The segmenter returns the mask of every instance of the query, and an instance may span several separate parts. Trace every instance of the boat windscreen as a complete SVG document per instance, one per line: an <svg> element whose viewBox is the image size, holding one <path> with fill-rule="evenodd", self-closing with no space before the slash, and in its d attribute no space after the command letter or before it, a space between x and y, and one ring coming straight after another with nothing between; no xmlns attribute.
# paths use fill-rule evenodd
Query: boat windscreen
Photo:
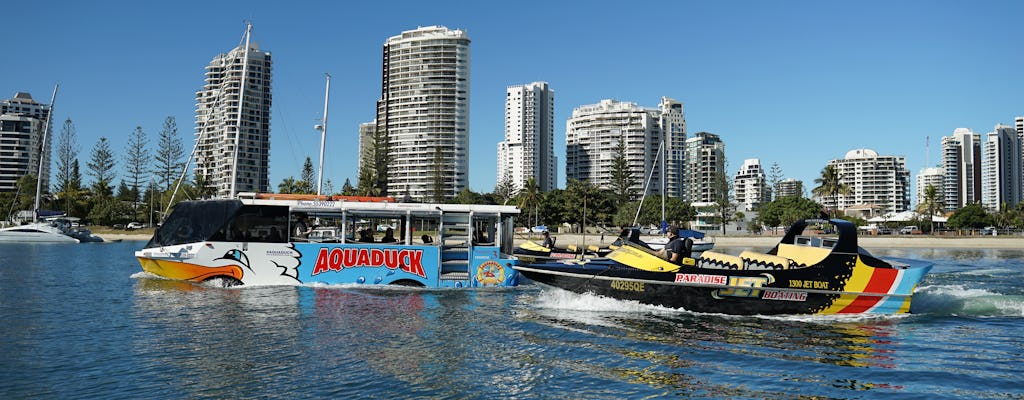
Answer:
<svg viewBox="0 0 1024 400"><path fill-rule="evenodd" d="M206 240L220 229L237 211L243 204L238 200L204 200L178 203L170 215L156 231L146 247L147 248L197 242Z"/></svg>

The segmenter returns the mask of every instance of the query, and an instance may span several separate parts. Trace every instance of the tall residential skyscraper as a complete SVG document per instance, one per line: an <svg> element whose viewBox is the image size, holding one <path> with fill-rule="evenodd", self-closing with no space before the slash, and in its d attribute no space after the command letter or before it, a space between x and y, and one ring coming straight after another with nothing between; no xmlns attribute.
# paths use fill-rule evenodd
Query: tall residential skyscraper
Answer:
<svg viewBox="0 0 1024 400"><path fill-rule="evenodd" d="M758 210L760 206L771 201L771 194L766 179L766 175L760 163L760 159L747 159L734 176L733 183L735 197L735 201L743 205L746 211Z"/></svg>
<svg viewBox="0 0 1024 400"><path fill-rule="evenodd" d="M269 169L271 91L271 53L259 50L257 43L243 44L228 52L216 55L207 67L204 88L196 92L196 138L198 142L195 173L204 177L208 187L215 189L218 197L230 197L240 192L268 192L270 188L268 173ZM237 171L232 170L237 156ZM240 90L245 75L244 92Z"/></svg>
<svg viewBox="0 0 1024 400"><path fill-rule="evenodd" d="M849 195L823 196L820 200L825 209L836 209L843 210L856 206L875 206L886 212L899 213L910 209L910 173L906 166L905 158L901 156L881 156L872 149L856 149L847 152L843 159L831 160L828 164L834 166L842 184L846 184L850 191Z"/></svg>
<svg viewBox="0 0 1024 400"><path fill-rule="evenodd" d="M517 190L522 189L530 178L534 179L540 191L548 191L556 188L557 180L557 160L554 154L554 92L546 82L535 82L528 84L507 87L505 107L505 140L498 144L497 157L497 181L510 180Z"/></svg>
<svg viewBox="0 0 1024 400"><path fill-rule="evenodd" d="M719 188L715 183L718 178L725 176L725 145L718 135L706 132L698 132L691 138L685 140L685 190L684 201L692 203L711 203L717 200Z"/></svg>
<svg viewBox="0 0 1024 400"><path fill-rule="evenodd" d="M928 186L933 186L936 191L936 195L938 202L937 207L938 211L944 208L942 198L944 192L943 187L944 169L935 167L921 169L916 178L916 197L917 205L923 204L927 197L925 193Z"/></svg>
<svg viewBox="0 0 1024 400"><path fill-rule="evenodd" d="M636 104L607 99L597 104L581 106L573 110L572 116L567 120L566 137L566 178L585 181L606 189L612 188L612 163L618 155L616 150L621 140L624 146L624 156L634 181L631 188L637 196L643 194L644 186L650 176L647 193L659 194L664 180L666 197L679 197L685 184L681 179L683 148L686 138L685 124L681 103L663 97L658 109L642 108Z"/></svg>
<svg viewBox="0 0 1024 400"><path fill-rule="evenodd" d="M27 174L42 178L42 188L48 192L50 180L51 148L54 140L51 120L49 126L45 126L52 109L52 104L42 104L35 101L29 93L17 92L13 98L0 101L0 192L16 192L18 179ZM38 173L42 156L42 174ZM43 142L44 132L46 137L45 147Z"/></svg>
<svg viewBox="0 0 1024 400"><path fill-rule="evenodd" d="M981 201L981 144L980 135L966 128L956 128L951 136L942 137L942 163L944 171L943 184L943 196L945 204L944 210L950 212L954 211L966 205Z"/></svg>
<svg viewBox="0 0 1024 400"><path fill-rule="evenodd" d="M987 133L983 145L982 168L982 204L989 212L995 212L1000 210L1001 205L1006 204L1014 207L1022 198L1022 168L1021 157L1022 151L1020 137L1014 128L1003 124L997 124L992 132Z"/></svg>
<svg viewBox="0 0 1024 400"><path fill-rule="evenodd" d="M403 32L387 39L383 47L383 65L381 97L377 104L377 130L383 130L388 141L387 195L398 196L407 194L414 199L432 199L440 195L452 197L468 186L469 163L470 40L466 32L439 26L431 26Z"/></svg>

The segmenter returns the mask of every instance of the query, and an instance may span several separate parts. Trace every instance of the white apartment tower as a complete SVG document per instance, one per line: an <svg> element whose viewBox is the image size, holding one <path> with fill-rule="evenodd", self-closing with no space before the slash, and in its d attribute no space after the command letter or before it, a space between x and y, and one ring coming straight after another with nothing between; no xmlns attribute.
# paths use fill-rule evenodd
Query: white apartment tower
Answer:
<svg viewBox="0 0 1024 400"><path fill-rule="evenodd" d="M50 179L51 149L54 140L51 120L49 126L45 126L52 109L52 104L42 104L35 101L29 93L17 92L13 98L0 101L0 192L16 192L18 179L28 174L41 178L43 191L48 191ZM42 157L42 174L39 173L40 157ZM46 136L45 146L42 140Z"/></svg>
<svg viewBox="0 0 1024 400"><path fill-rule="evenodd" d="M760 206L771 201L771 192L767 182L766 175L760 163L760 159L747 159L737 172L733 179L733 184L735 199L736 202L742 204L745 211L753 211L759 209Z"/></svg>
<svg viewBox="0 0 1024 400"><path fill-rule="evenodd" d="M939 210L943 209L943 189L944 169L935 167L929 167L921 170L916 177L916 195L917 205L923 204L927 197L925 193L928 186L934 187Z"/></svg>
<svg viewBox="0 0 1024 400"><path fill-rule="evenodd" d="M943 185L944 211L952 212L966 205L981 201L981 136L966 128L956 128L951 136L942 137L942 166L944 170Z"/></svg>
<svg viewBox="0 0 1024 400"><path fill-rule="evenodd" d="M857 149L846 152L844 159L832 160L828 163L835 168L841 183L850 188L850 195L826 196L820 199L825 208L842 210L855 206L876 206L887 212L899 212L908 211L910 207L910 190L909 181L910 173L906 166L905 158L901 156L881 156L872 149Z"/></svg>
<svg viewBox="0 0 1024 400"><path fill-rule="evenodd" d="M1014 128L1003 124L997 124L992 132L987 133L983 145L982 168L982 204L989 212L997 212L1004 203L1014 207L1022 198L1022 172L1021 157L1022 151L1020 137Z"/></svg>
<svg viewBox="0 0 1024 400"><path fill-rule="evenodd" d="M271 53L260 50L256 43L244 43L228 52L216 55L206 68L205 83L202 89L196 92L196 136L197 144L195 173L204 177L208 187L214 188L218 197L231 197L240 192L268 192L270 188L268 173L269 169L271 89ZM232 168L237 164L237 172Z"/></svg>
<svg viewBox="0 0 1024 400"><path fill-rule="evenodd" d="M663 181L666 197L681 197L685 183L681 180L683 168L683 145L686 140L685 123L682 104L674 100L663 97L658 109L643 108L634 103L606 99L597 104L581 106L573 110L572 116L567 120L566 135L566 178L585 181L606 189L612 188L612 167L620 141L624 144L624 156L633 179L632 191L638 196L642 195L645 184L650 177L647 193L661 193Z"/></svg>
<svg viewBox="0 0 1024 400"><path fill-rule="evenodd" d="M517 191L522 189L530 178L534 179L540 191L548 191L556 188L557 180L557 160L554 154L554 92L546 82L534 82L529 84L509 86L506 93L505 112L505 140L498 144L497 156L498 160L496 183L510 179Z"/></svg>
<svg viewBox="0 0 1024 400"><path fill-rule="evenodd" d="M719 195L716 180L725 175L725 145L717 134L705 132L699 132L685 141L685 185L686 191L682 200L692 203L711 203L716 201Z"/></svg>
<svg viewBox="0 0 1024 400"><path fill-rule="evenodd" d="M429 26L407 31L387 39L383 47L383 65L381 97L377 104L377 129L383 131L388 141L387 195L407 194L414 199L432 199L438 197L453 197L468 186L469 163L470 51L470 39L466 32L439 26Z"/></svg>

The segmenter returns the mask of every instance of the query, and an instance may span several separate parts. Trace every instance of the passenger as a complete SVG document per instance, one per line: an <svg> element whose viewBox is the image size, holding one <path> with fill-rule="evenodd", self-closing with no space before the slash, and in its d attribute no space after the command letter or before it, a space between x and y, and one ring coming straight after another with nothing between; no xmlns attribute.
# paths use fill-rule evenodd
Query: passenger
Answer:
<svg viewBox="0 0 1024 400"><path fill-rule="evenodd" d="M542 235L543 235L543 237L542 246L549 249L553 249L554 247L554 241L552 237L550 236L549 232L545 230Z"/></svg>
<svg viewBox="0 0 1024 400"><path fill-rule="evenodd" d="M433 242L432 237L429 235L425 234L421 236L421 239L424 244L429 244Z"/></svg>
<svg viewBox="0 0 1024 400"><path fill-rule="evenodd" d="M369 228L367 228L360 231L360 235L359 242L368 243L372 243L375 241L372 233Z"/></svg>
<svg viewBox="0 0 1024 400"><path fill-rule="evenodd" d="M679 235L679 227L671 226L668 231L668 237L670 241L665 246L661 252L669 262L677 265L681 265L683 258L691 257L692 253L692 240L688 238L681 238Z"/></svg>
<svg viewBox="0 0 1024 400"><path fill-rule="evenodd" d="M308 224L306 220L306 213L296 213L298 220L295 225L293 232L293 236L299 238L303 239L307 239L312 229Z"/></svg>
<svg viewBox="0 0 1024 400"><path fill-rule="evenodd" d="M386 229L384 237L381 239L381 243L393 243L397 241L397 240L394 236L394 230L390 227Z"/></svg>

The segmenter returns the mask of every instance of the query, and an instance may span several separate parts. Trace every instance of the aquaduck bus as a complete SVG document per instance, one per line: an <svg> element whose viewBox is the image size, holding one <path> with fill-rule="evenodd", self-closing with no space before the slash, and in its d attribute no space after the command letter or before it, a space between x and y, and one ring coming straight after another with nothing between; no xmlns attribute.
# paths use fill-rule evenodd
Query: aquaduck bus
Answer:
<svg viewBox="0 0 1024 400"><path fill-rule="evenodd" d="M239 195L236 199L187 201L178 204L143 249L135 253L144 271L164 278L197 282L217 280L226 286L300 284L313 283L340 284L399 285L435 288L491 287L516 286L519 280L513 255L513 218L520 212L515 206L400 203L391 199L342 196L310 196L248 193Z"/></svg>

